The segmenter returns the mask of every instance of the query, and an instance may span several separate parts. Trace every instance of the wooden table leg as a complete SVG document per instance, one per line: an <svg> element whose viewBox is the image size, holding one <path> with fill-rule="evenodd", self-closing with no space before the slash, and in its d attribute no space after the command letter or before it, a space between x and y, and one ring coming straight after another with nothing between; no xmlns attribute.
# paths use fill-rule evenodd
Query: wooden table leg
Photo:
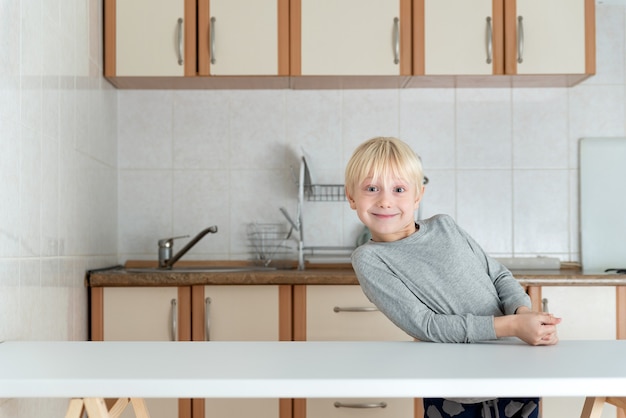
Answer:
<svg viewBox="0 0 626 418"><path fill-rule="evenodd" d="M622 418L626 417L626 397L606 397L606 402L611 404L617 407L617 418Z"/></svg>
<svg viewBox="0 0 626 418"><path fill-rule="evenodd" d="M128 398L119 398L108 411L109 415L109 418L118 418L123 412L129 403L130 399Z"/></svg>
<svg viewBox="0 0 626 418"><path fill-rule="evenodd" d="M105 403L103 398L84 398L83 400L87 414L91 418L109 418L109 414Z"/></svg>
<svg viewBox="0 0 626 418"><path fill-rule="evenodd" d="M580 418L601 418L602 411L605 401L605 397L587 397L585 400L582 412Z"/></svg>
<svg viewBox="0 0 626 418"><path fill-rule="evenodd" d="M81 417L83 410L84 404L82 399L78 398L74 398L70 400L67 411L65 417L66 418L81 418Z"/></svg>
<svg viewBox="0 0 626 418"><path fill-rule="evenodd" d="M131 398L130 400L134 410L136 418L150 418L150 416L145 402L143 398Z"/></svg>

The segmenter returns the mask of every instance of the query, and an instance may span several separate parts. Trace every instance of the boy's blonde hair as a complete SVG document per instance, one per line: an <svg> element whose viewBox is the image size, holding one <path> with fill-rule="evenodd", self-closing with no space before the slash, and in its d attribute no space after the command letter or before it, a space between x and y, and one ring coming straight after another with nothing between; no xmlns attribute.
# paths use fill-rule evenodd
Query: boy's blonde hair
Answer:
<svg viewBox="0 0 626 418"><path fill-rule="evenodd" d="M356 148L346 167L345 176L345 187L347 195L352 196L355 189L365 178L372 176L375 181L379 178L390 175L396 178L401 178L415 186L418 197L423 190L424 176L420 157L405 142L393 137L375 137L364 142Z"/></svg>

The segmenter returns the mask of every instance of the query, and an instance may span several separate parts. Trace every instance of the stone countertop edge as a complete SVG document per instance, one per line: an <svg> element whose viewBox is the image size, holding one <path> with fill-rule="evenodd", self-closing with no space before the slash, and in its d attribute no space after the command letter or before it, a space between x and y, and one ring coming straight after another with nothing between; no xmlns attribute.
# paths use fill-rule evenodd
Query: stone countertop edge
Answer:
<svg viewBox="0 0 626 418"><path fill-rule="evenodd" d="M313 268L309 270L281 269L266 271L194 272L161 271L149 272L130 272L123 268L112 270L94 271L87 275L85 282L87 287L144 287L216 285L359 285L354 271L350 268ZM511 271L522 286L626 286L626 275L622 274L591 273L584 273L579 269L563 269L559 270L539 270Z"/></svg>

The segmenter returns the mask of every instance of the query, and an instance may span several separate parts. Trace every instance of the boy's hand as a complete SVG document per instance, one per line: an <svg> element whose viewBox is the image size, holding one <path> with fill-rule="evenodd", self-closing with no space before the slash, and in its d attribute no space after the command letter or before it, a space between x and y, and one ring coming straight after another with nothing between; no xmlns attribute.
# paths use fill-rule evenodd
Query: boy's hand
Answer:
<svg viewBox="0 0 626 418"><path fill-rule="evenodd" d="M553 345L558 342L557 325L561 322L561 318L556 317L550 313L527 312L522 312L515 315L517 318L517 329L516 336L528 344L533 345Z"/></svg>
<svg viewBox="0 0 626 418"><path fill-rule="evenodd" d="M556 327L562 319L548 313L533 312L524 307L517 310L515 315L509 315L495 318L496 337L514 336L519 338L523 341L530 345L555 345L558 341L557 329Z"/></svg>

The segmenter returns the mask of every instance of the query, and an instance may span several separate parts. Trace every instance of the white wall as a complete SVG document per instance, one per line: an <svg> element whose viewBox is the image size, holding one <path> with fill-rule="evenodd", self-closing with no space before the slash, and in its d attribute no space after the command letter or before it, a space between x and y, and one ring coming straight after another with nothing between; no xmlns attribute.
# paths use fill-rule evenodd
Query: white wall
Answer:
<svg viewBox="0 0 626 418"><path fill-rule="evenodd" d="M0 250L0 340L83 340L87 338L87 295L84 280L86 270L117 262L117 92L102 78L101 39L101 0L1 0L0 5ZM64 416L66 405L64 400L0 400L0 418L15 418Z"/></svg>
<svg viewBox="0 0 626 418"><path fill-rule="evenodd" d="M399 136L412 144L421 155L430 181L423 203L423 217L442 212L451 214L492 254L498 256L548 255L579 262L578 189L578 140L586 136L623 136L625 132L625 5L597 5L597 75L573 88L523 88L363 90L277 91L119 91L119 259L155 258L157 238L195 233L212 224L220 226L220 233L206 237L190 254L190 258L247 258L246 222L283 222L278 207L285 206L294 214L297 191L289 167L296 166L301 146L309 152L317 182L343 183L343 169L354 147L364 140L377 135ZM306 245L353 245L361 227L346 203L306 203L305 218Z"/></svg>

